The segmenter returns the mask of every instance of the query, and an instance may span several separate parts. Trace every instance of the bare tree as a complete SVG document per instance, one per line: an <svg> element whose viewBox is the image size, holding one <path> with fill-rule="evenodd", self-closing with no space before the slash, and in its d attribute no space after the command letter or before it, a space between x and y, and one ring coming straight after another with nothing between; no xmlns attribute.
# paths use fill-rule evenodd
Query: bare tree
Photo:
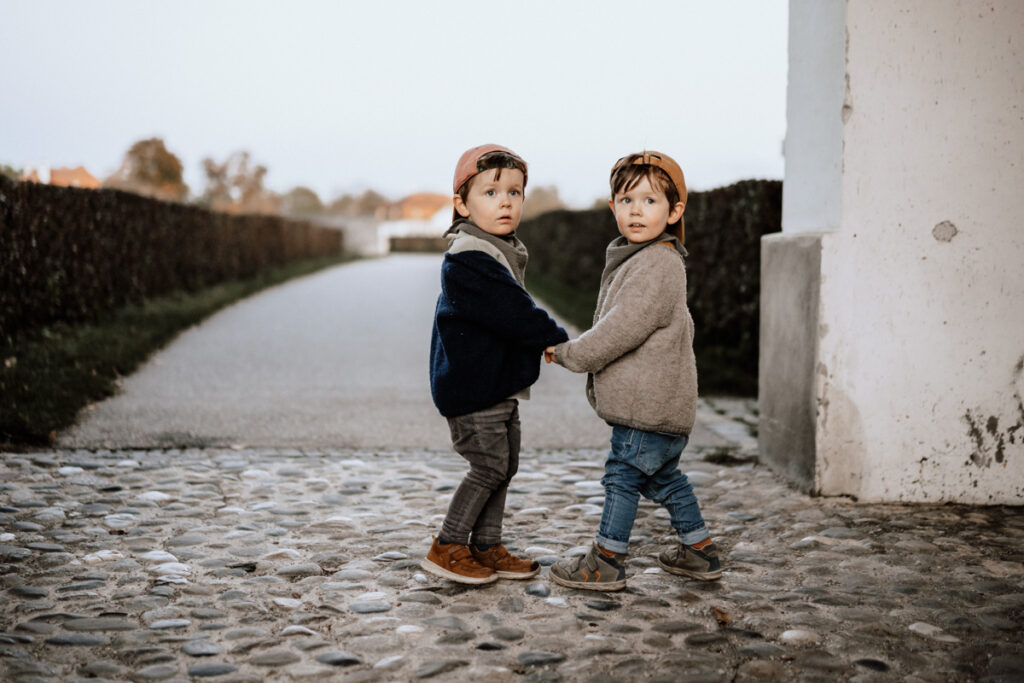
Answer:
<svg viewBox="0 0 1024 683"><path fill-rule="evenodd" d="M316 192L309 188L300 186L292 189L281 197L281 206L280 210L283 215L303 216L319 214L324 211L324 206Z"/></svg>
<svg viewBox="0 0 1024 683"><path fill-rule="evenodd" d="M391 202L384 196L371 189L367 189L361 195L342 194L331 201L326 210L331 214L352 216L359 215L374 215L378 209L389 206Z"/></svg>
<svg viewBox="0 0 1024 683"><path fill-rule="evenodd" d="M262 185L267 172L265 165L252 165L248 151L238 151L233 153L224 162L219 163L208 157L203 159L203 168L207 179L204 191L199 199L199 203L213 210L231 213L252 213L271 214L279 212L280 198Z"/></svg>
<svg viewBox="0 0 1024 683"><path fill-rule="evenodd" d="M553 186L540 186L532 188L528 193L526 201L523 208L523 219L530 218L553 210L566 208L564 203L560 200L557 187Z"/></svg>
<svg viewBox="0 0 1024 683"><path fill-rule="evenodd" d="M7 177L12 180L16 180L21 176L21 171L10 166L5 164L0 164L0 174Z"/></svg>

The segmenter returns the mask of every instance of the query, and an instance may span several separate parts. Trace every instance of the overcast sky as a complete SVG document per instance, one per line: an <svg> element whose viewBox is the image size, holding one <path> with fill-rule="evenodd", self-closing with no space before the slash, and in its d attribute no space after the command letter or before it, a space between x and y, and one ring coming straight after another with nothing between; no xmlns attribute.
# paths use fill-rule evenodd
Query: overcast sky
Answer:
<svg viewBox="0 0 1024 683"><path fill-rule="evenodd" d="M415 191L449 192L454 163L465 148L490 141L509 146L530 163L530 185L557 185L564 201L582 207L607 194L607 174L617 157L645 148L662 150L680 161L692 189L709 189L747 178L782 178L785 115L787 0L524 0L508 3L396 0L392 2L183 0L156 3L137 0L0 0L0 163L20 168L28 165L83 166L102 179L114 171L132 142L157 135L184 164L185 178L194 194L203 190L202 158L222 160L235 150L246 150L269 169L265 185L279 193L304 184L327 200L341 193L373 188L395 199Z"/></svg>

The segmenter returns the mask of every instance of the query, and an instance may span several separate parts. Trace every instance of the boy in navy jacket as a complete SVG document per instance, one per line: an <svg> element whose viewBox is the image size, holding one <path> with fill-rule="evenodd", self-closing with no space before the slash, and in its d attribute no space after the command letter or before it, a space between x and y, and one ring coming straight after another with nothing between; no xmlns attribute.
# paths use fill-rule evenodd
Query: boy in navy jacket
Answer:
<svg viewBox="0 0 1024 683"><path fill-rule="evenodd" d="M517 470L520 442L518 399L529 397L529 388L539 377L541 355L545 347L568 340L566 332L543 310L538 308L522 284L528 254L515 232L521 217L528 165L509 149L496 145L483 145L464 152L457 165L453 182L455 211L453 224L446 234L451 243L443 261L431 346L431 392L436 406L448 421L454 449L468 461L470 469L455 492L440 532L421 565L428 572L460 583L485 584L501 578L526 579L539 573L539 564L512 556L500 541L507 486Z"/></svg>

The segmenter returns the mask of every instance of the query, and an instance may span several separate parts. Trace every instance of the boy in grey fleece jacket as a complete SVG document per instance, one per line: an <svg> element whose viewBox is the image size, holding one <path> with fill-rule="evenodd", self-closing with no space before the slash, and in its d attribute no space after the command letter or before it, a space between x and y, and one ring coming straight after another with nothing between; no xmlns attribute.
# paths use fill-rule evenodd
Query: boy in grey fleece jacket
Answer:
<svg viewBox="0 0 1024 683"><path fill-rule="evenodd" d="M687 193L683 172L672 158L658 152L646 151L621 158L611 170L611 206L621 235L609 244L592 328L578 338L546 349L545 357L575 372L588 372L587 397L599 416L612 425L611 447L602 481L606 492L601 522L595 541L586 556L562 559L550 568L551 579L567 587L595 590L619 590L626 586L625 561L640 494L666 506L680 543L659 555L659 565L668 572L702 580L717 580L721 575L721 564L688 479L677 466L695 421L697 397L697 374L693 347L693 322L686 304L686 275L683 260L683 216Z"/></svg>

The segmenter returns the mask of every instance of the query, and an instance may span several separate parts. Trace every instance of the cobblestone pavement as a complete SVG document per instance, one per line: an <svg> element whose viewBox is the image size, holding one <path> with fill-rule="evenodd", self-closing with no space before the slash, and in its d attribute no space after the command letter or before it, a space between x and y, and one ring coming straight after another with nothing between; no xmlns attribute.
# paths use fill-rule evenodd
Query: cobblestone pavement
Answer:
<svg viewBox="0 0 1024 683"><path fill-rule="evenodd" d="M536 580L466 587L427 576L418 567L465 466L449 451L223 449L9 453L0 458L0 675L5 680L328 680L729 681L736 680L1019 681L1024 679L1024 519L1019 508L860 504L844 499L813 499L791 490L756 460L750 402L702 401L699 419L718 435L733 435L728 447L698 441L684 452L684 463L727 564L722 581L704 584L662 573L653 558L672 538L663 510L644 502L634 533L627 591L605 594L568 590L549 582L546 568ZM535 449L525 453L507 505L506 543L547 566L562 554L583 552L596 530L602 501L600 449Z"/></svg>

